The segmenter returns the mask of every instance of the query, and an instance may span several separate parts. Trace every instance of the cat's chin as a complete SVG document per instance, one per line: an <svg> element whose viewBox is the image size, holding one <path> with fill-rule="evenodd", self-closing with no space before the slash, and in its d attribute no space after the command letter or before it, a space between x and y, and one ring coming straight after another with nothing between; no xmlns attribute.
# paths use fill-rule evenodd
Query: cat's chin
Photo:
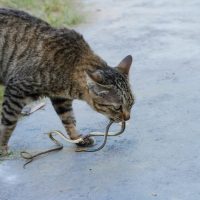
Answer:
<svg viewBox="0 0 200 200"><path fill-rule="evenodd" d="M109 118L109 120L114 122L115 123L119 123L123 121L119 119L115 119Z"/></svg>

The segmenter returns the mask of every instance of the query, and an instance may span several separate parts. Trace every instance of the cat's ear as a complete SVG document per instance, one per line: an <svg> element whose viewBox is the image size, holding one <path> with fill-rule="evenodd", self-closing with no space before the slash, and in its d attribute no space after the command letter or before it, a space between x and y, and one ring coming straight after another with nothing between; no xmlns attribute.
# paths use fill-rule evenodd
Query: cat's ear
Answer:
<svg viewBox="0 0 200 200"><path fill-rule="evenodd" d="M106 95L107 94L108 94L110 87L109 85L105 85L101 84L103 81L103 72L101 70L97 70L94 72L86 71L85 76L86 74L86 81L88 88L90 92L91 93L95 95L102 96Z"/></svg>
<svg viewBox="0 0 200 200"><path fill-rule="evenodd" d="M132 57L133 56L129 55L127 56L120 62L116 68L119 72L126 75L127 77L129 73L129 72L132 62Z"/></svg>
<svg viewBox="0 0 200 200"><path fill-rule="evenodd" d="M88 70L86 72L86 79L87 79L94 82L101 84L102 83L104 79L103 72L102 70L97 70L92 72Z"/></svg>

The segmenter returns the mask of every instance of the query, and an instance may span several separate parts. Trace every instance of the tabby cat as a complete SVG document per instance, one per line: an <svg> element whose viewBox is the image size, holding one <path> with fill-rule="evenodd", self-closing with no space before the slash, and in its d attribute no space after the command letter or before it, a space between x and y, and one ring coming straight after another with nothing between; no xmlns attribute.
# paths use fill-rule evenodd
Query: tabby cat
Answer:
<svg viewBox="0 0 200 200"><path fill-rule="evenodd" d="M7 144L12 133L20 116L21 111L24 106L32 101L36 100L40 97L49 97L56 111L63 123L70 138L75 140L81 136L76 129L76 122L73 114L72 103L74 99L78 99L86 101L93 109L105 115L116 122L130 119L130 111L134 101L128 80L128 75L130 67L132 63L132 58L130 55L124 58L117 67L113 68L109 67L106 62L94 53L88 44L80 34L73 30L65 28L58 29L54 28L44 21L21 11L1 8L0 11L0 84L5 85L5 92L2 107L0 130L0 154L5 155L8 149ZM86 137L84 141L78 145L87 146L93 144L93 139Z"/></svg>

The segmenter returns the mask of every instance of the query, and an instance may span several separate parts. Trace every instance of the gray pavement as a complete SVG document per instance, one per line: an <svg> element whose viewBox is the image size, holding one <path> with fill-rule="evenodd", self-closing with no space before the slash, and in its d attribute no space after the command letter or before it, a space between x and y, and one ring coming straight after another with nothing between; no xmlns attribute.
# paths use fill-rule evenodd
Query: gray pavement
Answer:
<svg viewBox="0 0 200 200"><path fill-rule="evenodd" d="M125 55L132 54L134 58L134 62L131 72L130 79L136 98L136 102L129 125L124 135L116 138L110 138L106 146L102 151L95 153L74 153L75 147L70 144L65 144L65 149L57 153L53 153L38 159L23 169L24 160L20 158L19 152L23 150L34 152L49 148L52 144L45 133L53 129L64 130L50 103L47 107L20 121L14 134L10 141L11 149L15 152L11 159L0 163L0 200L7 200L86 200L149 200L153 199L162 200L200 200L200 192L200 90L200 2L196 0L185 1L181 0L160 0L156 1L138 0L100 0L84 0L84 4L90 14L89 22L76 29L83 33L86 39L95 51L105 59L109 64L115 66ZM103 130L107 122L105 118L91 110L86 104L78 101L74 104L80 132L87 133L94 130Z"/></svg>

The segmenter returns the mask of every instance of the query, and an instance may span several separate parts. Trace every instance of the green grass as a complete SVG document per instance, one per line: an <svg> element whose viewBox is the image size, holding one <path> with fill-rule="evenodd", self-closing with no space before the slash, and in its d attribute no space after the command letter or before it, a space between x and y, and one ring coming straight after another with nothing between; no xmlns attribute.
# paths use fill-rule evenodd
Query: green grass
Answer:
<svg viewBox="0 0 200 200"><path fill-rule="evenodd" d="M51 24L51 25L56 27L71 26L79 24L79 23L83 22L84 18L83 12L81 15L80 8L81 7L80 2L77 2L77 0L0 0L0 7L6 7L18 9L26 11L32 14L33 15L38 17L46 21Z"/></svg>

